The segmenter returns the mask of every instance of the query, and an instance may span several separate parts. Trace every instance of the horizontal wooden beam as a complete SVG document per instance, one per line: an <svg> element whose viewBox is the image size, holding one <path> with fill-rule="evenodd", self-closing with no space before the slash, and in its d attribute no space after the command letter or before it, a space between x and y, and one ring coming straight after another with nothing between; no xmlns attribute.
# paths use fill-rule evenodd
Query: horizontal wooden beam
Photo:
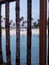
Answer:
<svg viewBox="0 0 49 65"><path fill-rule="evenodd" d="M0 4L4 4L6 1L6 0L0 0ZM9 2L16 1L14 0L7 0Z"/></svg>

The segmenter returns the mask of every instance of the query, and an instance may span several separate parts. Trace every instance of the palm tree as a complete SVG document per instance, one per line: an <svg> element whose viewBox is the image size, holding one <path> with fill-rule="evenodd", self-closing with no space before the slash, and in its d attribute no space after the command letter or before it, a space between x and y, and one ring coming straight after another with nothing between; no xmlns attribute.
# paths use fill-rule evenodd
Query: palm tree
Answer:
<svg viewBox="0 0 49 65"><path fill-rule="evenodd" d="M9 24L11 25L12 24L12 20L10 20Z"/></svg>
<svg viewBox="0 0 49 65"><path fill-rule="evenodd" d="M25 26L23 25L25 24L21 23L21 27Z"/></svg>
<svg viewBox="0 0 49 65"><path fill-rule="evenodd" d="M20 21L24 20L24 17L22 17L21 16Z"/></svg>
<svg viewBox="0 0 49 65"><path fill-rule="evenodd" d="M15 23L13 23L13 26L15 26Z"/></svg>
<svg viewBox="0 0 49 65"><path fill-rule="evenodd" d="M33 20L33 18L30 19Z"/></svg>
<svg viewBox="0 0 49 65"><path fill-rule="evenodd" d="M36 27L37 23L36 24L36 20L33 24L34 27Z"/></svg>
<svg viewBox="0 0 49 65"><path fill-rule="evenodd" d="M22 24L23 27L24 25L26 22L27 21L23 21Z"/></svg>
<svg viewBox="0 0 49 65"><path fill-rule="evenodd" d="M16 27L16 23L12 23L14 24L11 26Z"/></svg>
<svg viewBox="0 0 49 65"><path fill-rule="evenodd" d="M27 25L27 21L26 20L22 22L22 26L24 26L25 22ZM30 19L33 20L33 18ZM23 18L23 20L24 20L24 19Z"/></svg>
<svg viewBox="0 0 49 65"><path fill-rule="evenodd" d="M22 23L22 26L24 26L24 20Z"/></svg>
<svg viewBox="0 0 49 65"><path fill-rule="evenodd" d="M9 25L11 29L12 22L14 21L10 20Z"/></svg>
<svg viewBox="0 0 49 65"><path fill-rule="evenodd" d="M40 19L36 20L38 21L38 27L40 24Z"/></svg>
<svg viewBox="0 0 49 65"><path fill-rule="evenodd" d="M24 22L25 23L27 23L26 19Z"/></svg>
<svg viewBox="0 0 49 65"><path fill-rule="evenodd" d="M3 19L4 20L6 20L5 16Z"/></svg>
<svg viewBox="0 0 49 65"><path fill-rule="evenodd" d="M12 23L12 20L9 21L9 27ZM2 19L6 21L6 18L5 17ZM2 22L3 22L3 21L2 20Z"/></svg>

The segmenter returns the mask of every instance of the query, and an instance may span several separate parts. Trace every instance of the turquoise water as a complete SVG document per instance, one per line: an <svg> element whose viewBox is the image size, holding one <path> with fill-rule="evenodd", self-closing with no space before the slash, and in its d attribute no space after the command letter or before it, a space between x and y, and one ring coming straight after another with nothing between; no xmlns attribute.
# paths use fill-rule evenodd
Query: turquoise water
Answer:
<svg viewBox="0 0 49 65"><path fill-rule="evenodd" d="M31 60L32 65L39 65L39 35L32 35L32 39L31 42L32 40L31 51L31 57L32 55ZM20 61L21 65L26 65L26 61L27 49L27 44L26 46L27 42L27 35L23 35L23 33L20 37ZM10 43L11 53L11 57L12 63L11 61L12 65L15 65L16 53L16 36L15 35L11 35L10 38ZM5 38L6 40L5 35L3 35L2 38L2 45L3 57L3 61L6 62L6 51L5 53L6 47L6 42ZM45 56L48 57L48 55ZM47 42L48 43L48 39ZM48 54L47 52L46 54ZM48 45L49 44L47 44L47 45ZM48 47L47 46L47 48L48 48Z"/></svg>

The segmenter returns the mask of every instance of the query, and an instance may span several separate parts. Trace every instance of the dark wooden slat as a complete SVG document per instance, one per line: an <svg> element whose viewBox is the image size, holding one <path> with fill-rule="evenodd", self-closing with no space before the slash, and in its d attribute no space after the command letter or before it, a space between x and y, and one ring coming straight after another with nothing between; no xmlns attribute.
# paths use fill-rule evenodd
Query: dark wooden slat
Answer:
<svg viewBox="0 0 49 65"><path fill-rule="evenodd" d="M6 20L5 24L6 30L6 49L7 61L7 65L11 65L11 57L10 44L10 32L9 19L9 4L6 0L5 10L6 9L5 11L6 15Z"/></svg>
<svg viewBox="0 0 49 65"><path fill-rule="evenodd" d="M40 48L39 46L40 50L40 57L39 55L40 59L40 63L39 61L40 64L38 65L46 65L46 27L47 15L47 0L40 0Z"/></svg>
<svg viewBox="0 0 49 65"><path fill-rule="evenodd" d="M49 65L49 17L48 18L48 65ZM49 13L47 14L49 15Z"/></svg>
<svg viewBox="0 0 49 65"><path fill-rule="evenodd" d="M5 0L0 0L0 4L4 4L5 2L7 1ZM16 0L6 0L8 1L8 2L12 2Z"/></svg>
<svg viewBox="0 0 49 65"><path fill-rule="evenodd" d="M20 0L16 0L16 65L20 65L20 19L19 21L20 13Z"/></svg>
<svg viewBox="0 0 49 65"><path fill-rule="evenodd" d="M2 52L2 44L1 39L2 41L1 37L2 39L1 35L2 37L1 26L1 3L0 5L0 64L3 63L3 59Z"/></svg>
<svg viewBox="0 0 49 65"><path fill-rule="evenodd" d="M49 65L49 7L48 9L48 65ZM49 0L48 0L48 4L49 4Z"/></svg>
<svg viewBox="0 0 49 65"><path fill-rule="evenodd" d="M7 65L7 64L3 62L4 63L0 64L1 65Z"/></svg>
<svg viewBox="0 0 49 65"><path fill-rule="evenodd" d="M32 0L27 0L27 65L31 65L31 15L32 9L31 11L32 5Z"/></svg>

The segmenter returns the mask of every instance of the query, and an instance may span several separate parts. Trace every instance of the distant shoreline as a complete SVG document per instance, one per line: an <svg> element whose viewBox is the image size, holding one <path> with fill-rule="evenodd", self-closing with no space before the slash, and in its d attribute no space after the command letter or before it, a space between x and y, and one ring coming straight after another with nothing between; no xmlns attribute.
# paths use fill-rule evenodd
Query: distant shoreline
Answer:
<svg viewBox="0 0 49 65"><path fill-rule="evenodd" d="M32 34L39 34L39 28L38 29L34 29L30 30L32 31ZM27 34L27 29L20 29L20 34L25 34L23 35ZM16 29L10 29L10 33L11 35L15 35L16 33ZM2 35L4 35L6 30L4 29L2 29ZM47 30L47 35L48 33L48 28Z"/></svg>
<svg viewBox="0 0 49 65"><path fill-rule="evenodd" d="M30 28L33 29L39 29L39 27L37 28ZM20 26L20 29L28 29L26 28L21 28ZM12 29L17 29L15 28L9 28ZM3 29L7 29L5 28L0 28ZM47 27L47 29L48 29L48 28Z"/></svg>

